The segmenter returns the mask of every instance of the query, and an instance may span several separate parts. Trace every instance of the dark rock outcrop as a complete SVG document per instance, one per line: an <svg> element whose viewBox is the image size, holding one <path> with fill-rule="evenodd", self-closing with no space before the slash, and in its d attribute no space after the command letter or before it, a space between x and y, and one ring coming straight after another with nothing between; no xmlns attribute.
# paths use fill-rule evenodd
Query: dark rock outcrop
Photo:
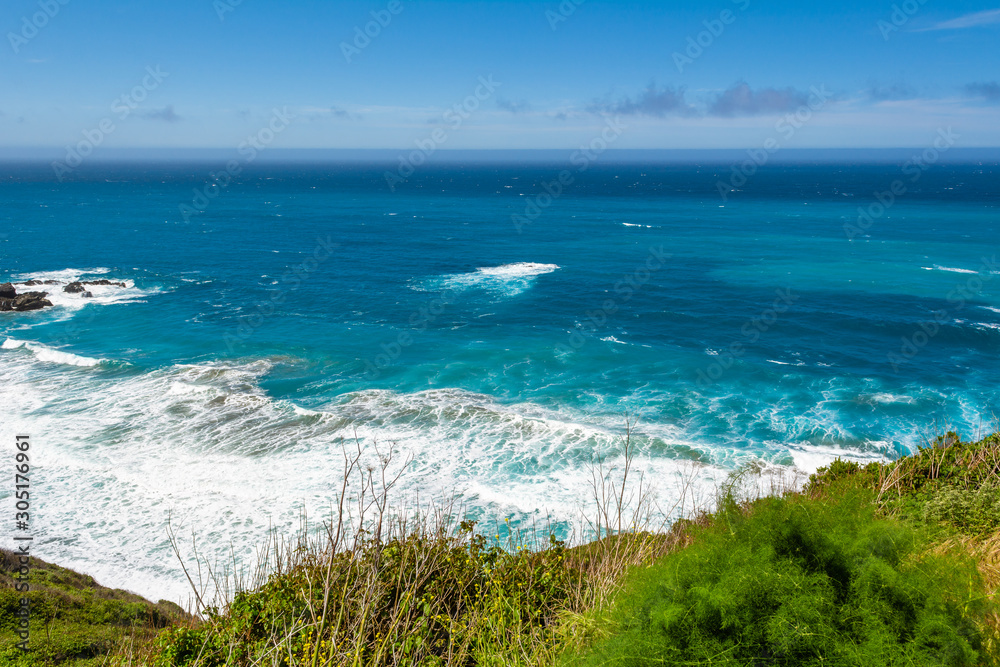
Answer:
<svg viewBox="0 0 1000 667"><path fill-rule="evenodd" d="M30 287L41 285L63 285L63 293L79 294L83 298L93 298L93 293L84 287L94 285L127 288L126 283L113 281L106 279L100 279L89 281L74 281L67 284L57 280L40 280L34 279L21 283L5 283L0 286L0 312L22 312L38 310L53 306L52 302L45 298L49 294L45 292L29 292L18 294L14 285L18 284Z"/></svg>
<svg viewBox="0 0 1000 667"><path fill-rule="evenodd" d="M116 282L110 281L106 279L101 279L94 281L81 281L73 284L88 285L114 286L117 287L125 288L128 286L123 282Z"/></svg>
<svg viewBox="0 0 1000 667"><path fill-rule="evenodd" d="M53 304L45 298L49 294L45 292L28 292L18 295L13 298L0 298L0 312L11 312L9 311L24 312L38 310L47 307L51 307Z"/></svg>

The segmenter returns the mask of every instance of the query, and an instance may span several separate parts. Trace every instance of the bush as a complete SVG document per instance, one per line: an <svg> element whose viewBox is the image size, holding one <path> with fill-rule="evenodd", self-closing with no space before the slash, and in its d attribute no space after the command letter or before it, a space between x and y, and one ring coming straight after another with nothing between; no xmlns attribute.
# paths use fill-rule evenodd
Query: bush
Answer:
<svg viewBox="0 0 1000 667"><path fill-rule="evenodd" d="M1000 528L1000 483L991 480L975 490L970 490L957 486L949 486L938 489L927 498L923 508L923 518L928 521L946 523L963 532L974 535L988 534Z"/></svg>
<svg viewBox="0 0 1000 667"><path fill-rule="evenodd" d="M694 545L634 574L609 614L618 632L572 664L631 666L672 664L695 665L982 665L982 644L975 622L986 612L986 603L977 597L978 575L973 562L955 558L920 556L926 544L922 535L896 521L874 518L870 496L854 491L837 502L796 499L765 499L755 504L748 515L731 508L719 516L716 524L697 537Z"/></svg>
<svg viewBox="0 0 1000 667"><path fill-rule="evenodd" d="M192 628L173 628L159 636L156 664L165 667L241 665L258 664L267 655L268 664L331 664L398 665L489 664L507 654L541 644L533 639L552 631L550 625L570 594L570 578L563 544L553 539L548 549L507 551L482 535L472 535L473 523L467 522L460 537L420 534L384 542L374 538L352 551L311 555L307 561L286 572L273 575L260 589L237 593L224 611L208 610L208 621Z"/></svg>

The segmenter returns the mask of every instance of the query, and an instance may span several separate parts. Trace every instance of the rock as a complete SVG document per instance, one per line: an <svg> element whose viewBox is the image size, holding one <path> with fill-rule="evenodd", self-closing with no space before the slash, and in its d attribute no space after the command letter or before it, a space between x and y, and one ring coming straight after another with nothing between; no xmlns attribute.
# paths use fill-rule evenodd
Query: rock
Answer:
<svg viewBox="0 0 1000 667"><path fill-rule="evenodd" d="M16 297L13 301L14 310L20 312L38 310L47 307L51 307L53 304L45 298L49 294L46 292L27 292Z"/></svg>
<svg viewBox="0 0 1000 667"><path fill-rule="evenodd" d="M44 281L44 284L49 285L56 285L61 284L60 281L54 280L48 280Z"/></svg>
<svg viewBox="0 0 1000 667"><path fill-rule="evenodd" d="M86 298L93 298L93 294L89 291L84 291L81 295L81 297Z"/></svg>
<svg viewBox="0 0 1000 667"><path fill-rule="evenodd" d="M38 280L30 280L28 281L20 284L22 284L26 286L33 286L45 284L42 281Z"/></svg>
<svg viewBox="0 0 1000 667"><path fill-rule="evenodd" d="M82 284L79 282L72 282L64 287L62 291L69 293L81 293L86 291Z"/></svg>
<svg viewBox="0 0 1000 667"><path fill-rule="evenodd" d="M11 311L24 312L37 310L54 305L45 298L48 294L45 292L29 292L18 295L14 299L0 298L0 311L7 312Z"/></svg>
<svg viewBox="0 0 1000 667"><path fill-rule="evenodd" d="M122 282L116 282L110 281L106 279L100 279L95 281L82 281L78 284L85 285L117 286L116 287L126 288L128 286Z"/></svg>
<svg viewBox="0 0 1000 667"><path fill-rule="evenodd" d="M7 299L14 299L17 295L15 287L10 282L0 285L0 298Z"/></svg>

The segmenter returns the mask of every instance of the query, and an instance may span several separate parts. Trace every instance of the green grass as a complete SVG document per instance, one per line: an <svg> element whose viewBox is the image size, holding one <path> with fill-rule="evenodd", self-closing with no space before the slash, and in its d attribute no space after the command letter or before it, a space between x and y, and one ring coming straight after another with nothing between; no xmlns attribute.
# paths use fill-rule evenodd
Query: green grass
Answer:
<svg viewBox="0 0 1000 667"><path fill-rule="evenodd" d="M121 640L134 635L150 639L161 629L186 615L177 605L164 601L154 604L132 593L100 586L90 577L35 558L31 559L30 590L27 594L16 591L12 575L18 561L10 552L0 550L0 665L16 667L55 665L97 666L118 647ZM17 623L21 597L29 598L31 611L29 651L25 652L18 648Z"/></svg>

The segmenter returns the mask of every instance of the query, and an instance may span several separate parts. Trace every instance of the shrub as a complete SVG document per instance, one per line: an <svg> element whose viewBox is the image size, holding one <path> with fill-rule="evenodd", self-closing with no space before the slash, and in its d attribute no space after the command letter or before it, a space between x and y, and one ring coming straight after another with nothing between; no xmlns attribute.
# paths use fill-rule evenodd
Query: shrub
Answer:
<svg viewBox="0 0 1000 667"><path fill-rule="evenodd" d="M973 491L957 486L946 486L929 494L923 508L923 517L926 521L947 523L963 532L974 535L988 534L1000 528L1000 482L989 481Z"/></svg>
<svg viewBox="0 0 1000 667"><path fill-rule="evenodd" d="M268 664L350 664L381 665L488 664L491 657L518 650L538 633L546 633L571 592L564 545L553 539L547 550L508 552L483 535L472 535L473 523L467 522L461 536L417 534L387 542L373 539L349 552L311 554L307 561L286 572L273 575L260 589L237 593L223 613L209 609L208 621L193 628L173 628L160 636L157 665L176 667L198 664L203 667L256 664L267 655Z"/></svg>
<svg viewBox="0 0 1000 667"><path fill-rule="evenodd" d="M926 541L921 534L896 521L875 518L869 495L854 491L836 502L796 499L765 499L755 504L748 515L729 509L688 548L634 574L609 614L619 631L584 657L574 656L572 664L631 666L660 665L980 665L982 646L975 621L986 611L986 602L977 596L978 576L973 562L941 556L921 556Z"/></svg>

